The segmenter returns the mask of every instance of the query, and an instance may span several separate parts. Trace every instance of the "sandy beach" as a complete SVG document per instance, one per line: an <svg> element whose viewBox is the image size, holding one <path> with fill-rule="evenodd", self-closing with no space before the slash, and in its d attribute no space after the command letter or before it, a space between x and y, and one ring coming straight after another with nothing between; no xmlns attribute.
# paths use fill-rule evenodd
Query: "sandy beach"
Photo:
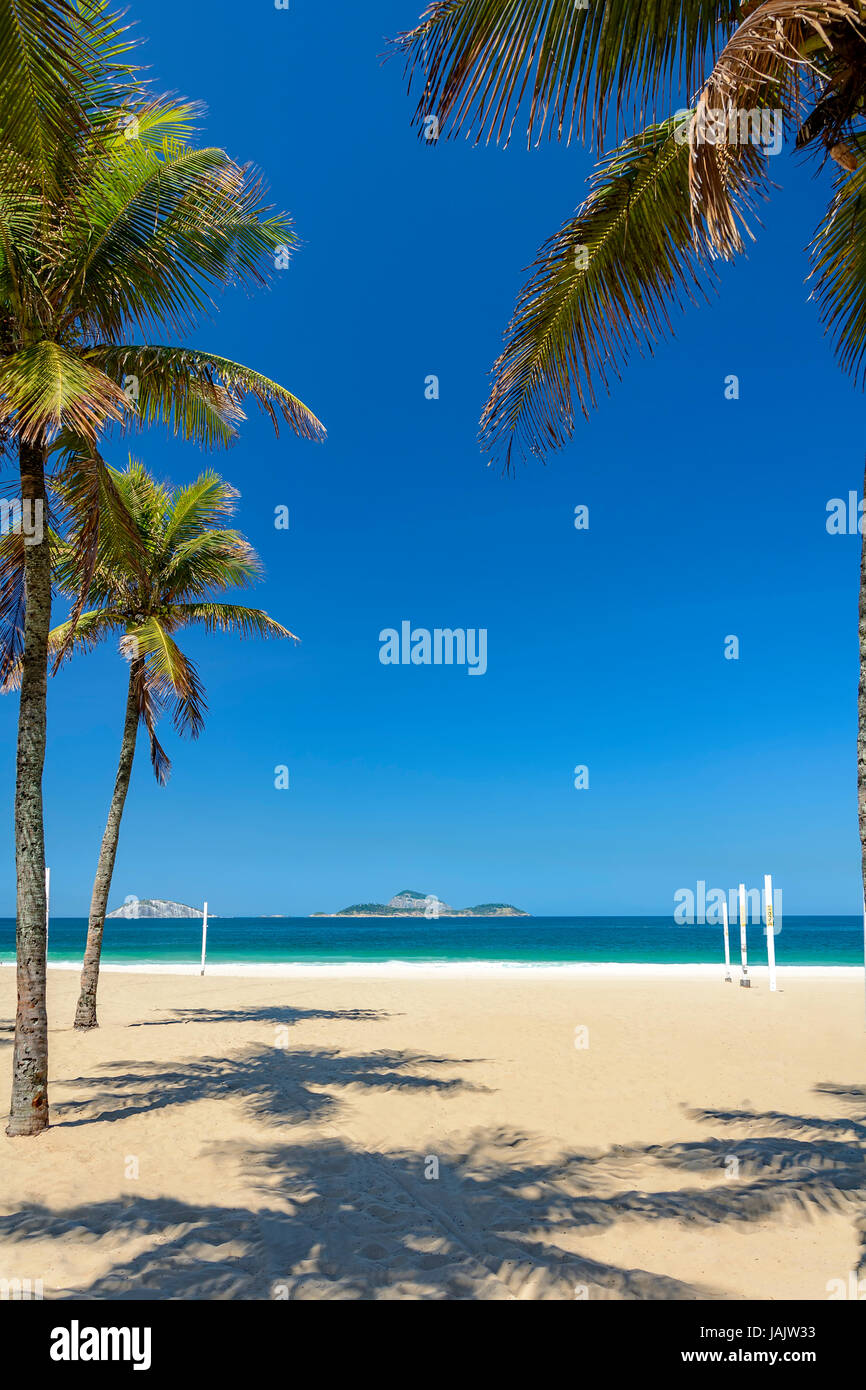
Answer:
<svg viewBox="0 0 866 1390"><path fill-rule="evenodd" d="M712 974L507 973L484 978L323 974L313 978L192 976L106 971L101 983L100 1030L80 1036L71 1030L77 975L50 970L52 1128L36 1141L0 1139L0 1279L42 1279L45 1298L823 1299L861 1263L866 1194L863 982L855 972L786 971L774 996L760 971L748 992ZM0 969L0 1094L8 1097L15 971Z"/></svg>

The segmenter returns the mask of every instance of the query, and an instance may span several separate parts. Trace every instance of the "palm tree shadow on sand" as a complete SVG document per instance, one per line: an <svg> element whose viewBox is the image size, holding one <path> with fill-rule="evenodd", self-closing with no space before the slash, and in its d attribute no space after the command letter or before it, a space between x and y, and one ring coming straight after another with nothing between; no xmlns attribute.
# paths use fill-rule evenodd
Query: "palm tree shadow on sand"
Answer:
<svg viewBox="0 0 866 1390"><path fill-rule="evenodd" d="M713 1299L731 1297L730 1292L589 1258L575 1247L616 1224L662 1220L687 1226L789 1219L793 1213L845 1211L860 1234L862 1267L866 1087L823 1084L815 1091L833 1098L844 1112L840 1117L706 1109L689 1113L700 1122L740 1133L672 1144L619 1147L600 1154L566 1153L551 1161L543 1139L505 1129L479 1130L457 1143L452 1138L425 1154L391 1146L364 1150L343 1135L252 1148L245 1144L213 1144L208 1153L226 1164L227 1186L241 1176L259 1195L249 1206L197 1205L168 1199L132 1198L57 1211L38 1206L0 1218L0 1238L6 1249L64 1235L78 1243L105 1242L108 1265L120 1230L134 1253L88 1286L54 1292L59 1298L320 1299ZM116 1068L82 1083L95 1092L95 1114L64 1121L69 1124L109 1124L150 1107L232 1095L275 1124L311 1119L331 1123L339 1110L339 1097L310 1088L393 1087L442 1091L472 1084L435 1071L466 1060L380 1052L357 1057L322 1051L293 1051L275 1059L249 1050L230 1059L206 1059L181 1073L167 1072L155 1063L131 1072ZM655 1188L660 1169L696 1177L697 1185ZM650 1192L634 1184L653 1173Z"/></svg>
<svg viewBox="0 0 866 1390"><path fill-rule="evenodd" d="M361 1008L342 1010L267 1005L259 1007L247 1007L231 1009L209 1007L168 1010L160 1010L165 1016L161 1018L142 1020L126 1025L132 1028L190 1024L231 1023L265 1023L289 1027L312 1021L378 1021L389 1017L400 1016L383 1010Z"/></svg>
<svg viewBox="0 0 866 1390"><path fill-rule="evenodd" d="M214 1145L229 1167L238 1165L258 1189L263 1202L253 1207L202 1206L151 1198L89 1205L58 1212L33 1207L19 1217L0 1217L0 1243L30 1242L67 1236L79 1243L103 1242L111 1250L119 1228L136 1253L85 1288L59 1290L48 1296L62 1299L144 1299L373 1300L403 1298L432 1300L572 1299L583 1296L629 1299L703 1299L725 1295L642 1269L624 1269L558 1247L556 1234L580 1221L580 1198L568 1194L567 1185L592 1183L578 1176L581 1166L595 1161L573 1156L566 1176L562 1164L538 1162L530 1152L538 1142L504 1130L473 1135L466 1148L442 1153L436 1180L425 1179L431 1155L407 1151L365 1152L339 1139L250 1150L246 1145Z"/></svg>
<svg viewBox="0 0 866 1390"><path fill-rule="evenodd" d="M176 1107L204 1100L238 1100L252 1117L275 1123L299 1123L325 1120L340 1108L339 1092L354 1087L406 1091L484 1090L470 1081L440 1073L466 1063L470 1060L401 1051L382 1051L353 1055L335 1049L263 1048L253 1045L228 1055L201 1058L170 1070L159 1062L143 1062L131 1070L122 1062L112 1064L96 1077L78 1078L71 1083L78 1091L91 1092L94 1099L54 1104L53 1113L63 1127L89 1126L115 1122L163 1108Z"/></svg>

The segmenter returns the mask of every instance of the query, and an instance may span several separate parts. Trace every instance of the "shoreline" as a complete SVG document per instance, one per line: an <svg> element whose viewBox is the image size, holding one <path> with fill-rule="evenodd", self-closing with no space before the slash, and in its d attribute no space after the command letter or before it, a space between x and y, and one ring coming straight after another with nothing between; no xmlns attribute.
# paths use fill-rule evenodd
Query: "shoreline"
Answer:
<svg viewBox="0 0 866 1390"><path fill-rule="evenodd" d="M529 978L533 979L596 978L669 978L718 979L724 983L724 964L634 962L543 962L473 961L421 962L395 960L384 962L345 962L323 963L280 962L207 964L206 977L294 979L404 979ZM132 974L151 974L182 977L201 976L201 963L145 962L122 964L102 962L99 973ZM781 990L789 973L797 978L859 979L863 975L864 965L778 965L777 978ZM81 961L48 961L48 971L80 972ZM767 965L749 966L749 978L764 983L768 976ZM732 964L733 985L738 988L739 968ZM15 961L0 962L0 969L15 970Z"/></svg>

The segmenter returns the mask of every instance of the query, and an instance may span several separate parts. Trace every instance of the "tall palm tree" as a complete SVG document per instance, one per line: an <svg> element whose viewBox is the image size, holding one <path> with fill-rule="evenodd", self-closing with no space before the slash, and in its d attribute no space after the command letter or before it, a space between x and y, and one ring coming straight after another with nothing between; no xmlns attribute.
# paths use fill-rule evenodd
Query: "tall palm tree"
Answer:
<svg viewBox="0 0 866 1390"><path fill-rule="evenodd" d="M776 112L796 147L834 170L828 205L810 248L812 293L841 365L861 388L866 380L866 5L858 0L596 0L434 0L413 29L394 40L421 92L414 118L419 127L435 115L441 133L505 143L524 120L527 140L589 138L601 152L611 128L616 145L598 162L587 198L540 250L507 329L481 419L480 438L486 453L510 467L515 457L539 457L571 439L578 410L586 416L635 352L650 350L671 331L671 309L703 296L714 283L713 261L741 254L755 202L771 192L764 146ZM863 879L866 885L866 533L861 549L858 795ZM694 93L688 108L670 112L676 90Z"/></svg>
<svg viewBox="0 0 866 1390"><path fill-rule="evenodd" d="M44 542L20 546L6 555L0 574L1 678L20 662L21 675L15 807L17 886L17 1006L9 1135L36 1135L48 1125L44 848L42 797L52 565L48 537L46 475L50 459L76 500L80 521L73 535L81 582L72 619L77 618L96 563L100 515L134 537L98 448L105 429L163 422L177 434L211 448L231 442L248 398L303 437L321 437L322 425L293 394L259 373L209 352L145 341L155 327L183 335L213 305L212 292L226 285L260 286L280 249L294 244L290 224L264 207L259 177L220 150L191 144L196 107L149 94L127 61L129 43L101 0L0 0L0 440L18 459L22 508L44 522Z"/></svg>
<svg viewBox="0 0 866 1390"><path fill-rule="evenodd" d="M88 651L111 636L119 636L119 648L130 666L118 769L93 885L81 986L74 1024L80 1030L98 1026L96 1002L103 931L124 806L130 781L139 726L147 731L154 774L161 785L168 780L170 762L156 735L159 716L169 712L180 734L197 737L203 727L206 710L205 694L194 663L180 649L175 636L186 627L202 626L206 632L231 631L247 636L290 638L295 636L261 609L219 600L224 590L251 585L262 573L258 556L243 536L223 523L234 513L238 493L213 471L203 472L191 485L172 489L158 483L141 464L131 461L126 470L109 474L140 545L136 545L125 531L104 525L86 598L91 607L53 629L48 640L49 653L65 661L76 651ZM74 545L55 538L53 548L55 586L72 599L78 594L80 565ZM6 688L15 683L17 673L13 671Z"/></svg>

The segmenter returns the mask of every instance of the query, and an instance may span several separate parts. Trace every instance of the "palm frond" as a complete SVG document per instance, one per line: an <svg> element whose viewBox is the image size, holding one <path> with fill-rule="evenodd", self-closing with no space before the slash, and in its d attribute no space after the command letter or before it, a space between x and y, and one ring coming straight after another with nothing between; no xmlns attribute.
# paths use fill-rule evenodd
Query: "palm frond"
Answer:
<svg viewBox="0 0 866 1390"><path fill-rule="evenodd" d="M851 171L839 169L836 176L832 201L809 249L812 268L809 279L816 281L811 297L817 301L822 321L833 342L840 365L862 387L866 382L866 134L851 138L857 157L856 167Z"/></svg>
<svg viewBox="0 0 866 1390"><path fill-rule="evenodd" d="M141 542L152 558L164 543L165 527L173 505L173 492L169 485L159 482L147 469L144 464L130 455L127 467L121 471L112 471L112 475L125 508L132 520Z"/></svg>
<svg viewBox="0 0 866 1390"><path fill-rule="evenodd" d="M128 408L128 399L115 381L96 366L56 342L44 341L0 359L0 411L22 439L32 440L49 432L65 428L83 439L92 440L109 422L121 422Z"/></svg>
<svg viewBox="0 0 866 1390"><path fill-rule="evenodd" d="M170 609L172 621L182 625L203 624L207 632L237 632L241 637L258 636L264 638L289 638L297 642L299 638L279 623L274 620L263 610L232 604L212 603L193 603L173 604Z"/></svg>
<svg viewBox="0 0 866 1390"><path fill-rule="evenodd" d="M148 679L145 661L131 656L131 674L137 699L139 720L148 734L152 768L158 784L164 787L169 779L171 768L171 761L158 739L156 729L164 708L164 703L157 690Z"/></svg>
<svg viewBox="0 0 866 1390"><path fill-rule="evenodd" d="M130 62L130 55L139 45L124 10L114 11L109 0L73 0L88 48L89 61L85 64L77 97L89 122L89 133L99 141L100 154L104 152L103 137L110 138L116 128L118 106L125 106L145 100L144 67Z"/></svg>
<svg viewBox="0 0 866 1390"><path fill-rule="evenodd" d="M48 657L56 657L58 666L71 658L73 654L90 652L110 635L124 629L126 624L122 614L103 609L97 609L80 613L74 622L70 619L52 629L48 639ZM4 693L19 688L22 670L20 657L11 663L2 685Z"/></svg>
<svg viewBox="0 0 866 1390"><path fill-rule="evenodd" d="M524 457L562 446L573 434L575 402L585 416L596 403L596 382L609 392L611 376L619 377L633 350L645 351L671 332L669 309L705 298L714 278L706 243L692 231L688 186L689 149L686 116L656 124L625 142L602 162L592 177L590 194L573 217L539 251L531 277L522 292L506 336L506 347L494 367L492 390L481 421L481 444L492 457L502 457L509 468L515 450Z"/></svg>
<svg viewBox="0 0 866 1390"><path fill-rule="evenodd" d="M113 124L112 107L129 99L141 89L138 71L127 59L133 44L126 25L109 8L106 0L0 0L0 127L3 133L0 181L20 194L33 194L40 200L44 255L51 241L51 226L62 213L68 191L79 183L83 151L88 150L88 163L98 161L99 147Z"/></svg>
<svg viewBox="0 0 866 1390"><path fill-rule="evenodd" d="M45 192L51 186L56 150L83 121L83 113L74 100L92 56L86 24L76 6L63 0L0 0L0 117L6 151L13 151L19 171L27 166Z"/></svg>
<svg viewBox="0 0 866 1390"><path fill-rule="evenodd" d="M227 483L214 471L206 470L190 485L177 489L173 495L164 536L164 544L175 548L194 538L204 529L234 513L239 496L237 490Z"/></svg>
<svg viewBox="0 0 866 1390"><path fill-rule="evenodd" d="M7 353L22 344L21 325L50 316L50 306L44 286L33 272L34 265L44 254L46 236L44 199L38 190L30 187L20 174L15 155L0 143L0 299L9 317L6 322L3 348Z"/></svg>
<svg viewBox="0 0 866 1390"><path fill-rule="evenodd" d="M224 590L229 587L246 588L261 576L261 561L247 540L236 530L211 527L180 542L166 558L161 575L161 587L172 602L204 597L212 590Z"/></svg>
<svg viewBox="0 0 866 1390"><path fill-rule="evenodd" d="M115 590L123 580L142 576L145 554L141 538L117 485L117 474L107 466L94 446L66 435L60 440L61 468L52 481L52 493L59 501L68 520L67 534L54 562L54 578L59 587L74 598L66 645L57 655L55 671L65 656L75 636L77 623L92 588L93 576L99 566L113 568Z"/></svg>
<svg viewBox="0 0 866 1390"><path fill-rule="evenodd" d="M785 119L798 119L805 91L812 91L819 71L807 53L812 38L832 46L834 33L841 32L856 41L863 34L858 7L844 0L763 0L743 20L721 53L700 93L691 127L690 193L694 216L703 220L712 249L726 258L742 251L735 195L743 179L733 167L754 164L754 150L771 118L781 141ZM866 47L862 48L862 60L866 63Z"/></svg>
<svg viewBox="0 0 866 1390"><path fill-rule="evenodd" d="M275 247L294 244L289 219L272 216L262 202L262 181L253 171L237 166L221 148L190 148L176 133L178 123L190 117L195 108L155 102L134 114L136 139L115 138L109 169L103 161L70 214L79 230L70 248L65 312L83 317L94 335L119 339L131 322L147 328L167 322L175 333L185 332L215 307L211 289L237 283L253 289L267 283L266 266L272 270ZM153 142L160 118L166 127L160 147Z"/></svg>
<svg viewBox="0 0 866 1390"><path fill-rule="evenodd" d="M14 673L20 664L24 651L25 581L25 536L20 527L17 531L10 529L0 536L0 690L5 691L16 688Z"/></svg>
<svg viewBox="0 0 866 1390"><path fill-rule="evenodd" d="M162 422L173 427L175 433L209 446L229 443L235 435L235 424L245 417L243 404L248 397L267 415L278 434L280 418L289 424L300 437L319 440L326 434L321 423L297 397L263 375L223 357L192 349L166 346L101 346L90 349L85 357L115 378L134 382L138 400L138 421L143 427Z"/></svg>
<svg viewBox="0 0 866 1390"><path fill-rule="evenodd" d="M179 733L197 737L203 728L207 706L202 685L194 663L182 653L168 630L165 621L152 614L139 624L130 625L121 641L121 650L131 660L141 660L143 664L143 678L151 694L159 704L172 708L174 724Z"/></svg>
<svg viewBox="0 0 866 1390"><path fill-rule="evenodd" d="M405 56L407 76L423 84L414 119L419 126L435 115L445 136L465 131L468 136L507 143L525 104L528 144L544 136L567 140L591 131L600 148L610 110L618 120L638 111L643 120L646 92L666 107L674 89L693 91L708 55L736 28L741 12L738 0L640 0L590 0L582 6L574 0L434 0L422 14L418 26L395 39L391 50Z"/></svg>

